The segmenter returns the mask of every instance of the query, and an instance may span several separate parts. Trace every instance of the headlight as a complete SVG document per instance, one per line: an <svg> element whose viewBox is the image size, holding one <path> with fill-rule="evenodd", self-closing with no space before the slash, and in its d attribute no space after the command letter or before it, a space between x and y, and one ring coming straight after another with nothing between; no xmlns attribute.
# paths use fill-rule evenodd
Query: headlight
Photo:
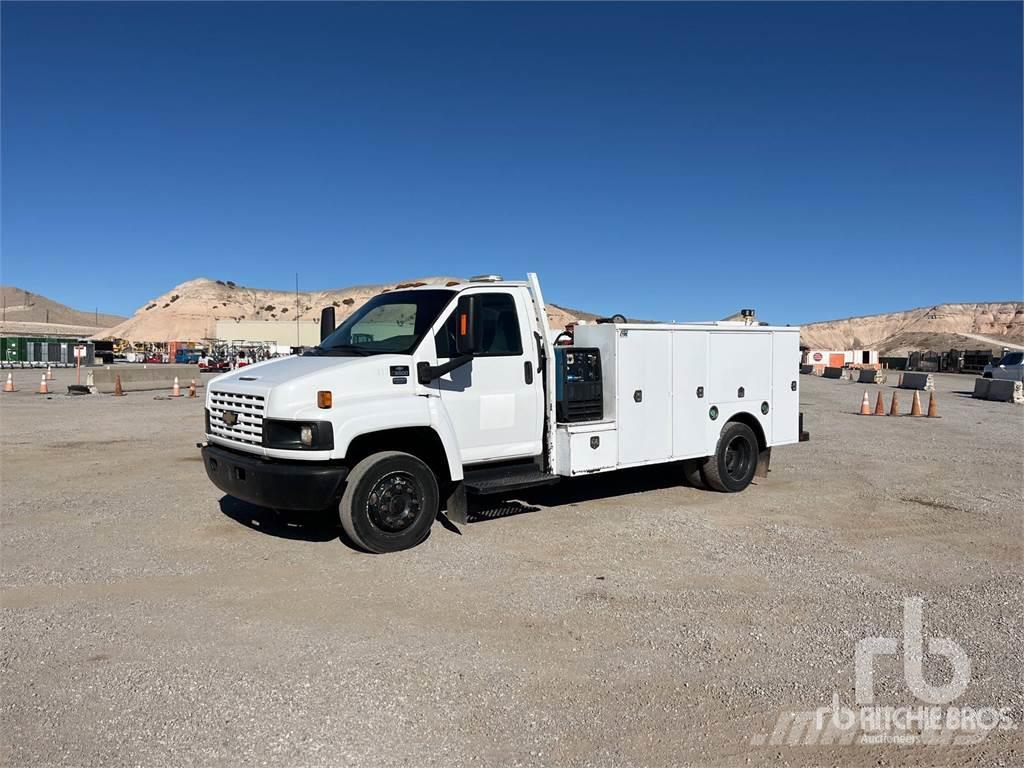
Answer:
<svg viewBox="0 0 1024 768"><path fill-rule="evenodd" d="M267 448L293 450L331 450L334 446L332 423L325 421L294 421L274 419L265 419L263 423L263 446Z"/></svg>

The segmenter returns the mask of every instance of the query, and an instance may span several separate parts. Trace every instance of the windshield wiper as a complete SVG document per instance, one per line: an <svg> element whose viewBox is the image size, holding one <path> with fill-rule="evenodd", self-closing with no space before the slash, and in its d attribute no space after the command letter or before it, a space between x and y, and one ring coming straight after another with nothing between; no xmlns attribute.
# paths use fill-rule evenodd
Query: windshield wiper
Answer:
<svg viewBox="0 0 1024 768"><path fill-rule="evenodd" d="M368 356L374 353L359 346L348 344L338 345L327 348L317 347L323 350L321 354L332 355L336 353L354 353L360 356Z"/></svg>

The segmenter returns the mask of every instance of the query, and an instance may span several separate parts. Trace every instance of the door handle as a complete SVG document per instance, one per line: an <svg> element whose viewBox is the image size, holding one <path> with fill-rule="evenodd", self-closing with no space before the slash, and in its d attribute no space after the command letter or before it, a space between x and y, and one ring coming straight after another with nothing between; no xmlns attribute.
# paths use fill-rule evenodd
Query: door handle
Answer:
<svg viewBox="0 0 1024 768"><path fill-rule="evenodd" d="M534 376L533 371L533 365L531 361L528 360L524 362L524 369L525 383L529 385L533 383Z"/></svg>

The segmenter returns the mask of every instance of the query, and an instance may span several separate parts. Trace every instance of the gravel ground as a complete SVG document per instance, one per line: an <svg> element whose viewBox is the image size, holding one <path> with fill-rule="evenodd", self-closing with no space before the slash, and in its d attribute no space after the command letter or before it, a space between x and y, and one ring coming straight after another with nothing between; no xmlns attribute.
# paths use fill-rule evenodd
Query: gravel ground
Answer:
<svg viewBox="0 0 1024 768"><path fill-rule="evenodd" d="M14 766L175 766L746 765L1021 765L1022 730L996 730L978 744L955 746L802 745L770 738L781 714L853 702L853 658L856 641L875 635L900 636L903 598L923 597L925 636L950 637L971 661L971 681L955 705L1009 707L1022 723L1022 512L1024 505L1024 406L970 400L971 378L937 375L940 420L855 417L865 386L802 376L802 399L812 443L777 449L770 476L740 494L724 495L682 487L672 466L594 477L473 507L474 521L457 530L437 524L423 546L397 555L370 556L346 546L329 516L288 521L223 496L206 479L195 443L201 439L202 400L154 400L153 393L81 397L35 395L39 373L17 371L18 393L0 395L2 494L1 763ZM876 696L881 705L918 706L895 656L876 662ZM950 665L930 656L925 675L937 685L949 679ZM62 392L75 373L60 371L54 389Z"/></svg>

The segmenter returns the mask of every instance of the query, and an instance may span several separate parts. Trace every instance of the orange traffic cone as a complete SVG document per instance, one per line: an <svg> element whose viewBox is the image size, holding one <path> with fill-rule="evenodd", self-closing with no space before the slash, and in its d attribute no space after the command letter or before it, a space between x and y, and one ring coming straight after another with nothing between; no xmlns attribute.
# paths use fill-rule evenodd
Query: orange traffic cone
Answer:
<svg viewBox="0 0 1024 768"><path fill-rule="evenodd" d="M38 394L49 394L46 378L45 374L41 375L41 380L40 385L38 390Z"/></svg>
<svg viewBox="0 0 1024 768"><path fill-rule="evenodd" d="M12 374L8 373L7 379L3 387L3 392L14 392L16 391L14 387L13 378Z"/></svg>
<svg viewBox="0 0 1024 768"><path fill-rule="evenodd" d="M910 415L918 417L922 416L921 406L920 401L919 393L916 389L914 393L911 411Z"/></svg>
<svg viewBox="0 0 1024 768"><path fill-rule="evenodd" d="M113 396L121 396L125 395L122 385L121 379L119 374L115 374L115 382Z"/></svg>
<svg viewBox="0 0 1024 768"><path fill-rule="evenodd" d="M53 375L52 368L53 367L49 366L47 367L46 378L48 380L53 380L54 376Z"/></svg>
<svg viewBox="0 0 1024 768"><path fill-rule="evenodd" d="M883 391L879 391L877 396L876 403L874 411L874 416L885 416L885 409L884 396L882 392Z"/></svg>
<svg viewBox="0 0 1024 768"><path fill-rule="evenodd" d="M898 393L894 391L893 393L890 410L888 416L899 416Z"/></svg>
<svg viewBox="0 0 1024 768"><path fill-rule="evenodd" d="M179 381L178 377L176 376L173 382L171 397L181 397L182 395L180 390Z"/></svg>
<svg viewBox="0 0 1024 768"><path fill-rule="evenodd" d="M865 389L865 391L862 400L859 415L871 415L872 413L868 393Z"/></svg>
<svg viewBox="0 0 1024 768"><path fill-rule="evenodd" d="M937 412L937 404L935 396L933 390L930 394L929 402L927 410L927 417L932 418L939 418Z"/></svg>
<svg viewBox="0 0 1024 768"><path fill-rule="evenodd" d="M194 398L197 396L196 391L196 384L195 379L192 379L189 387L188 394L188 398Z"/></svg>

